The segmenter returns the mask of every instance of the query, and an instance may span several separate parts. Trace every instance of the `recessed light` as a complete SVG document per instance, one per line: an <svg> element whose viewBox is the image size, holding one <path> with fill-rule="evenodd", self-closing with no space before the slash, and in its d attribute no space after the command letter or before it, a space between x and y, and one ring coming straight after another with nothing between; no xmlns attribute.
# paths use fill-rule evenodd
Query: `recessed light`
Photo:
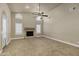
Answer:
<svg viewBox="0 0 79 59"><path fill-rule="evenodd" d="M25 8L29 9L30 7L29 6L25 6Z"/></svg>

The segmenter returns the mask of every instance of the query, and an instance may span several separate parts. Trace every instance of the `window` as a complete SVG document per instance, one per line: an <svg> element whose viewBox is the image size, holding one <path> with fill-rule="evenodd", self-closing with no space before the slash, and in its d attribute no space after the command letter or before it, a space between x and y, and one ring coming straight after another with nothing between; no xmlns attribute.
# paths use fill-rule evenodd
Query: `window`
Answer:
<svg viewBox="0 0 79 59"><path fill-rule="evenodd" d="M3 16L3 21L2 25L3 29L3 35L5 39L7 37L6 32L7 34L7 18L4 14Z"/></svg>
<svg viewBox="0 0 79 59"><path fill-rule="evenodd" d="M37 33L41 33L41 26L42 25L38 24L36 26L36 31Z"/></svg>
<svg viewBox="0 0 79 59"><path fill-rule="evenodd" d="M15 31L16 29L16 35L21 35L22 33L22 23L16 23L16 24L15 27L16 25Z"/></svg>
<svg viewBox="0 0 79 59"><path fill-rule="evenodd" d="M22 15L20 14L15 14L15 34L18 35L22 35L23 31L22 28L23 30L22 19Z"/></svg>
<svg viewBox="0 0 79 59"><path fill-rule="evenodd" d="M41 16L38 16L36 19L36 33L39 34L41 33Z"/></svg>

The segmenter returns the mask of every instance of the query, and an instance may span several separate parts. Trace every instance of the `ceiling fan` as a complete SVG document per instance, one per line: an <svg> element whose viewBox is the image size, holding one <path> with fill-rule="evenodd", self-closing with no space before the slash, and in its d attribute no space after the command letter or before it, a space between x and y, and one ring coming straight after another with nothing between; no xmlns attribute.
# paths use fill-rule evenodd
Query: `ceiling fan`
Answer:
<svg viewBox="0 0 79 59"><path fill-rule="evenodd" d="M32 14L45 17L48 17L48 15L47 15L42 11L41 13L40 8L40 2L39 4L38 8L39 6L38 11L40 12L33 12Z"/></svg>

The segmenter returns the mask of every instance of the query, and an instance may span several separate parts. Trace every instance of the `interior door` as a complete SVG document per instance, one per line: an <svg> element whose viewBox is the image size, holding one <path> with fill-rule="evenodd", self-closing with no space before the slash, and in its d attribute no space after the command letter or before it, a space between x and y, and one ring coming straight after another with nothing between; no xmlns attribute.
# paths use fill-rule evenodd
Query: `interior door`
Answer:
<svg viewBox="0 0 79 59"><path fill-rule="evenodd" d="M7 18L7 17L4 13L2 16L2 48L3 48L7 45L8 39L8 28L7 23L8 25Z"/></svg>

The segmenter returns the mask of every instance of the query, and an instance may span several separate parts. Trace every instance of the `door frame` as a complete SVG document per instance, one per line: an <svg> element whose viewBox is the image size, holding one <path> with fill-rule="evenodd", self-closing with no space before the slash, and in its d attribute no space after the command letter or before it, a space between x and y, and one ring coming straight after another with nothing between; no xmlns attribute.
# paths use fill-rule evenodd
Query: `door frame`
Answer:
<svg viewBox="0 0 79 59"><path fill-rule="evenodd" d="M6 25L6 28L7 32L6 33L7 37L7 41L9 39L8 36L8 20L7 16L5 12L2 12L1 19L1 45L2 49L6 46L8 42L5 41L5 43L4 47L2 42L3 42L2 36L3 34L3 18L5 15L7 23Z"/></svg>

